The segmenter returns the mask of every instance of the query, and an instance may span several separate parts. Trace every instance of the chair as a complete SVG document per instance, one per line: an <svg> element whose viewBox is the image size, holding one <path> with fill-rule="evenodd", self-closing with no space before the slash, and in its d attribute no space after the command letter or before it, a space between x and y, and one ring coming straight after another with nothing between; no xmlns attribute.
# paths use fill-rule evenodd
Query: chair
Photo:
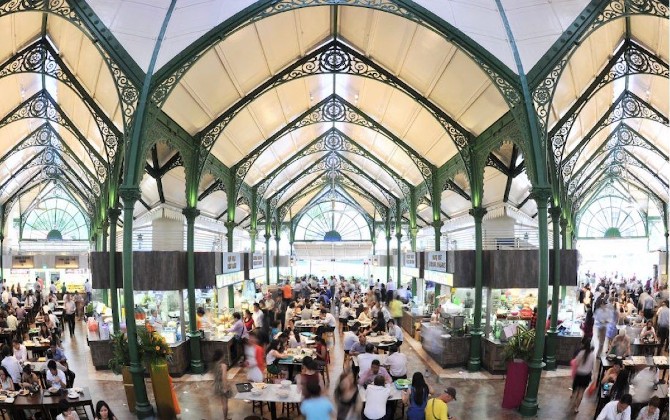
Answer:
<svg viewBox="0 0 670 420"><path fill-rule="evenodd" d="M75 381L76 374L69 369L66 372L65 370L66 382L66 387L68 388L72 388L74 384L74 379Z"/></svg>

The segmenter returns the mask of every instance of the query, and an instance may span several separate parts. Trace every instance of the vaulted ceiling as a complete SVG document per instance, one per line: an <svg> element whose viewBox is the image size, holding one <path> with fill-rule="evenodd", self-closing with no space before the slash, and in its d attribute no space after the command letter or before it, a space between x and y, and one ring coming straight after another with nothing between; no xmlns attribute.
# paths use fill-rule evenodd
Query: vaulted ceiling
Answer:
<svg viewBox="0 0 670 420"><path fill-rule="evenodd" d="M509 90L520 89L522 75L532 88L550 84L553 94L541 114L548 137L547 160L565 199L579 208L613 178L646 194L657 206L667 202L670 178L668 133L668 7L661 2L558 0L449 0L325 1L299 5L293 1L193 0L64 0L38 10L16 2L0 1L0 201L11 207L21 196L57 181L94 217L96 200L106 194L106 186L123 178L123 150L132 122L133 102L124 89L129 81L140 87L159 37L163 36L151 82L151 123L164 129L145 151L140 204L135 209L136 217L159 205L187 207L188 150L206 157L198 176L197 207L206 216L221 220L234 209L233 223L247 229L255 206L265 215L269 208L281 222L295 219L327 193L344 196L371 220L381 220L399 208L406 219L414 205L419 226L431 225L436 216L432 202L438 200L440 221L463 215L472 207L471 168L467 150L485 150L482 206L511 206L533 218L537 213L524 154L515 137L522 129L513 116L518 104L511 100ZM437 173L448 174L437 188L431 185ZM232 189L225 174L234 174L240 185Z"/></svg>

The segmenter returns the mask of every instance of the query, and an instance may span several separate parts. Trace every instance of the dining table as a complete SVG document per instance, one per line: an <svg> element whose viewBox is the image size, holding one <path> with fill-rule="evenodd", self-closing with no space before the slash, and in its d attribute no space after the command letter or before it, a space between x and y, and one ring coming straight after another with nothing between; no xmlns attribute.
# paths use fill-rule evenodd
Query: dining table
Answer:
<svg viewBox="0 0 670 420"><path fill-rule="evenodd" d="M0 409L9 412L12 419L18 419L23 418L23 410L34 410L41 413L42 418L47 419L56 418L51 414L56 412L61 400L65 400L70 407L83 407L85 411L90 408L90 418L94 418L95 414L92 397L90 391L86 386L82 388L76 388L78 397L76 398L70 398L67 393L60 393L52 394L47 390L42 389L38 392L25 395L19 395L13 392L14 399L11 403L6 400L0 400Z"/></svg>
<svg viewBox="0 0 670 420"><path fill-rule="evenodd" d="M271 420L277 420L276 403L291 403L298 404L302 402L303 397L301 392L297 385L293 384L286 388L280 384L264 384L265 386L259 394L255 394L251 392L237 392L233 399L263 402L268 403L270 412ZM287 394L285 397L279 394L283 391Z"/></svg>

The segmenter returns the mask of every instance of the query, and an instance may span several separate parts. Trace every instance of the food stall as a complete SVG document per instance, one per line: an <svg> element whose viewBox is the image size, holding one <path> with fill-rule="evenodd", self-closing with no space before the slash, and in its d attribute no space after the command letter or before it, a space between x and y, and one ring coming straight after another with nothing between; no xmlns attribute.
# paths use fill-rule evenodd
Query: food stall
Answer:
<svg viewBox="0 0 670 420"><path fill-rule="evenodd" d="M423 253L410 252L403 254L403 263L401 287L406 289L408 285L412 296L405 307L401 321L401 327L413 337L415 336L419 326L426 318L430 318L432 305L425 305L423 289L424 285L423 276ZM405 295L399 290L398 292L401 298L405 298L410 295ZM421 292L420 296L418 295L419 285L421 288Z"/></svg>
<svg viewBox="0 0 670 420"><path fill-rule="evenodd" d="M248 262L245 266L245 279L249 279L253 280L258 283L267 284L268 282L266 270L266 264L265 257L264 253L260 252L254 252L256 253L245 254L244 257Z"/></svg>

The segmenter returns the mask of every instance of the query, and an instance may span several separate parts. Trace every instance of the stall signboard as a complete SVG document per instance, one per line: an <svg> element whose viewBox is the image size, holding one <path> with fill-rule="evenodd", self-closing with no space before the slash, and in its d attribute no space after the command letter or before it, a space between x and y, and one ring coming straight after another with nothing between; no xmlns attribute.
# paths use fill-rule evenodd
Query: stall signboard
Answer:
<svg viewBox="0 0 670 420"><path fill-rule="evenodd" d="M219 288L230 286L241 282L245 280L243 271L239 271L237 272L222 274L216 276L216 287Z"/></svg>
<svg viewBox="0 0 670 420"><path fill-rule="evenodd" d="M79 256L55 256L55 268L60 269L75 269L79 267Z"/></svg>
<svg viewBox="0 0 670 420"><path fill-rule="evenodd" d="M451 287L453 286L453 274L449 273L445 273L434 271L424 271L424 280Z"/></svg>
<svg viewBox="0 0 670 420"><path fill-rule="evenodd" d="M28 275L30 274L30 270L28 269L11 269L10 272L10 274L21 275Z"/></svg>
<svg viewBox="0 0 670 420"><path fill-rule="evenodd" d="M23 269L27 269L34 268L34 257L32 256L12 256L12 268Z"/></svg>
<svg viewBox="0 0 670 420"><path fill-rule="evenodd" d="M416 268L417 266L417 256L416 252L411 252L407 253L403 253L403 267Z"/></svg>
<svg viewBox="0 0 670 420"><path fill-rule="evenodd" d="M252 261L251 268L254 269L265 267L265 258L263 253L253 253L252 256Z"/></svg>
<svg viewBox="0 0 670 420"><path fill-rule="evenodd" d="M435 251L431 252L427 252L426 255L425 270L430 271L435 271L445 273L447 272L447 255L446 251Z"/></svg>
<svg viewBox="0 0 670 420"><path fill-rule="evenodd" d="M241 254L237 253L233 253L223 252L223 267L222 271L224 274L228 273L232 273L242 271Z"/></svg>

